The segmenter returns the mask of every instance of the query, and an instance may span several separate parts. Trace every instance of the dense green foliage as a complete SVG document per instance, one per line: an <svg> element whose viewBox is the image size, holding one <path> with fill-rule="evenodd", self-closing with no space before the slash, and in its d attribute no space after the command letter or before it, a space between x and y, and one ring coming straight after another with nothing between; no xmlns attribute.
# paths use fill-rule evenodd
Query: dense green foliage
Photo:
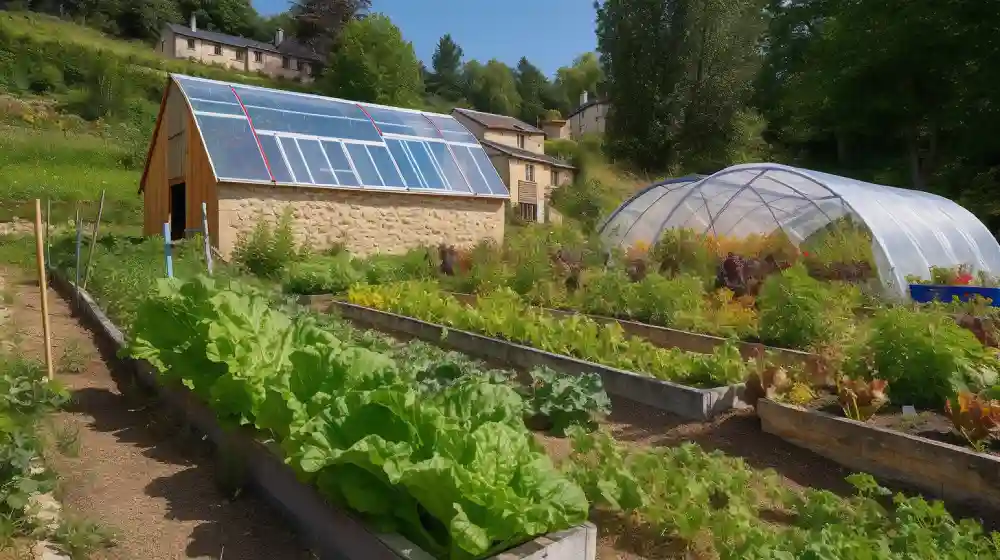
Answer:
<svg viewBox="0 0 1000 560"><path fill-rule="evenodd" d="M536 535L571 526L586 519L589 505L580 489L560 475L523 425L523 402L513 389L471 375L432 394L420 392L410 369L398 365L388 356L341 340L309 319L295 318L270 307L269 298L235 283L222 288L206 277L188 281L161 281L157 295L142 302L131 332L129 353L156 366L166 381L181 382L207 401L224 421L252 425L276 435L288 463L330 500L349 508L381 530L397 531L439 558L472 559L498 552Z"/></svg>
<svg viewBox="0 0 1000 560"><path fill-rule="evenodd" d="M866 474L853 474L846 479L856 490L856 495L845 500L827 491L808 489L798 492L783 487L774 471L752 471L743 461L687 443L677 447L635 448L619 444L604 433L587 434L576 432L572 434L574 451L569 471L595 505L625 515L624 530L657 536L671 548L702 553L695 556L725 560L762 560L804 558L830 560L885 560L910 558L965 559L1000 558L1000 534L986 535L979 524L970 520L955 521L942 504L897 494L889 500L891 493Z"/></svg>
<svg viewBox="0 0 1000 560"><path fill-rule="evenodd" d="M419 107L424 89L419 62L411 44L403 39L401 31L386 17L379 13L362 19L351 21L343 30L338 45L329 58L328 67L322 84L325 92L333 96L347 99L369 101L386 105L404 107Z"/></svg>
<svg viewBox="0 0 1000 560"><path fill-rule="evenodd" d="M629 336L616 324L601 324L581 314L558 319L530 305L508 288L479 296L474 305L464 305L452 296L442 293L435 282L411 282L378 286L356 285L349 292L349 302L409 316L423 320L521 343L550 352L573 356L604 365L646 374L661 379L684 382L699 386L714 387L739 383L746 377L749 365L741 358L738 348L730 342L711 354L695 354L672 348L660 348L643 339Z"/></svg>

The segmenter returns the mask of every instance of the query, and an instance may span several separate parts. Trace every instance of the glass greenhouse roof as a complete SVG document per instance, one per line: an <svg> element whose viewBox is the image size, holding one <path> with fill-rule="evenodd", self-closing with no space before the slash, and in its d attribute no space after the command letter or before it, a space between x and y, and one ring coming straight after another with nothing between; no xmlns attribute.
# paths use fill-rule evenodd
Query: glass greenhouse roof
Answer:
<svg viewBox="0 0 1000 560"><path fill-rule="evenodd" d="M623 203L601 226L600 233L608 244L625 248L641 242L651 245L668 229L690 228L708 235L742 237L754 234L765 235L780 229L795 243L799 243L831 222L842 217L849 217L866 226L872 234L873 250L882 280L900 295L907 293L906 275L928 278L930 266L950 267L967 264L993 275L1000 273L1000 245L986 227L970 211L947 199L930 193L872 184L830 174L775 164L746 164L733 166L707 177L692 176L651 185Z"/></svg>
<svg viewBox="0 0 1000 560"><path fill-rule="evenodd" d="M217 180L233 182L410 191L502 197L508 197L509 193L476 137L451 116L354 102L318 96L215 81L179 75L172 75L191 107Z"/></svg>

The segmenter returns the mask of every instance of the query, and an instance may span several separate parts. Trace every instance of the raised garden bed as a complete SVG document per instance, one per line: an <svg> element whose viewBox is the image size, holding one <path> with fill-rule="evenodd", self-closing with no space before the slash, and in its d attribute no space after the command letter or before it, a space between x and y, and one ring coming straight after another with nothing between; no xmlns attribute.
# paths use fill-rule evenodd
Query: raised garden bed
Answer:
<svg viewBox="0 0 1000 560"><path fill-rule="evenodd" d="M725 338L616 318L548 308L539 308L552 315L562 317L578 314L583 315L601 324L618 323L627 334L644 339L657 346L665 348L676 348L687 351L706 354L711 353L726 342ZM763 347L781 362L788 365L803 364L808 368L814 366L819 358L814 354L802 351L768 346ZM299 296L297 301L318 311L326 311L332 304L343 301L343 296L328 294ZM746 359L756 358L761 344L740 341L739 348L742 356ZM466 305L474 305L477 297L471 294L448 293Z"/></svg>
<svg viewBox="0 0 1000 560"><path fill-rule="evenodd" d="M326 503L314 488L298 480L294 472L286 466L278 454L251 429L228 431L220 426L213 411L182 386L161 386L153 367L145 361L121 359L122 364L137 381L155 392L172 408L179 412L188 424L207 437L217 448L241 461L247 481L253 484L269 502L283 512L322 560L432 560L431 556L399 535L376 534L348 514ZM566 530L543 536L494 556L489 560L595 560L597 529L592 523L585 523ZM76 302L78 311L102 343L117 350L124 347L125 340L121 330L111 322L89 295L52 271L50 275L54 287L70 302Z"/></svg>
<svg viewBox="0 0 1000 560"><path fill-rule="evenodd" d="M450 348L467 354L521 368L544 366L569 374L594 373L601 375L605 390L609 393L696 420L706 420L731 409L745 406L741 399L743 385L705 389L694 388L619 369L603 366L587 361L444 326L404 316L331 299L324 307L358 324L390 333L400 333Z"/></svg>
<svg viewBox="0 0 1000 560"><path fill-rule="evenodd" d="M897 420L876 419L868 423L856 421L817 410L761 399L756 406L763 430L850 468L908 485L945 500L970 504L1000 511L1000 457L990 453L980 453L960 446L883 427L877 423L899 426Z"/></svg>

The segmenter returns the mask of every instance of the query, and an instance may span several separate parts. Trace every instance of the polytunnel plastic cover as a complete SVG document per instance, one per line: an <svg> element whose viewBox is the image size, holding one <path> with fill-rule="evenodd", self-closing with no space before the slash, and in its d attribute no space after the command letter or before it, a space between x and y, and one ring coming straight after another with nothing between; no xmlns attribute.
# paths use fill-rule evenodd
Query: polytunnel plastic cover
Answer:
<svg viewBox="0 0 1000 560"><path fill-rule="evenodd" d="M707 235L743 237L753 234L765 235L780 229L795 243L799 243L834 220L845 216L866 226L872 234L874 255L881 279L899 294L906 293L906 275L928 278L930 266L952 267L965 264L994 275L1000 274L1000 244L972 213L950 200L930 193L872 184L830 174L775 164L747 164L729 167L708 177L687 177L652 185L623 203L601 226L600 231L607 243L624 248L642 242L651 245L668 229L689 228Z"/></svg>
<svg viewBox="0 0 1000 560"><path fill-rule="evenodd" d="M221 181L385 190L403 190L498 197L507 198L509 193L476 137L451 116L359 103L313 95L234 84L179 75L172 75L191 107L216 178Z"/></svg>

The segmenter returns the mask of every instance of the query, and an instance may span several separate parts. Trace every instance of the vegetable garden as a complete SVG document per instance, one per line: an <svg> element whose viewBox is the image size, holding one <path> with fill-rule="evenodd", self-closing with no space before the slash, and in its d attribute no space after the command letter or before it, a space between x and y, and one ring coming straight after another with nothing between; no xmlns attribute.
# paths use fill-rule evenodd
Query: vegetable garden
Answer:
<svg viewBox="0 0 1000 560"><path fill-rule="evenodd" d="M774 472L756 470L741 460L689 444L667 448L639 446L616 440L602 421L612 407L596 376L564 376L548 370L505 371L423 342L404 342L298 306L262 281L230 266L217 267L214 278L201 278L198 243L183 243L174 254L176 279L163 280L157 241L136 242L119 238L99 242L88 290L128 335L130 355L156 365L162 383L187 385L228 426L252 426L262 439L273 441L288 465L328 500L380 531L398 532L438 558L482 558L537 536L590 520L632 536L631 554L648 558L981 558L1000 557L1000 536L986 534L977 522L954 520L941 504L890 493L865 474L851 476L855 496L843 498L826 490L791 488ZM940 408L960 388L987 400L994 378L992 353L940 306L882 305L853 284L820 281L801 263L775 271L741 297L721 296L704 286L717 278L652 270L633 281L626 260L606 266L586 241L529 231L511 242L536 247L546 258L533 261L529 250L512 259L512 247L478 247L467 255L449 255L447 250L361 260L342 255L303 258L276 275L287 286L322 285L355 301L680 382L707 386L755 379L761 396L800 402L842 402L851 414L866 415L880 398ZM593 278L616 277L625 290L601 292L613 304L641 287L669 303L653 308L667 323L693 310L737 308L755 317L758 340L774 341L771 336L797 337L793 346L825 352L824 369L774 365L765 357L744 361L732 344L706 355L656 347L583 317L555 319L539 310L540 293L585 293ZM55 240L53 264L67 274L74 260L71 241ZM654 289L656 283L686 283L695 295ZM568 457L552 453L548 442L563 439L572 449ZM461 303L446 291L480 293L473 306ZM569 251L580 251L579 285L570 289L574 275ZM838 341L859 341L836 356L829 351ZM780 321L767 313L779 313L794 325L773 331ZM969 400L950 408L967 411ZM345 277L336 290L331 276Z"/></svg>

